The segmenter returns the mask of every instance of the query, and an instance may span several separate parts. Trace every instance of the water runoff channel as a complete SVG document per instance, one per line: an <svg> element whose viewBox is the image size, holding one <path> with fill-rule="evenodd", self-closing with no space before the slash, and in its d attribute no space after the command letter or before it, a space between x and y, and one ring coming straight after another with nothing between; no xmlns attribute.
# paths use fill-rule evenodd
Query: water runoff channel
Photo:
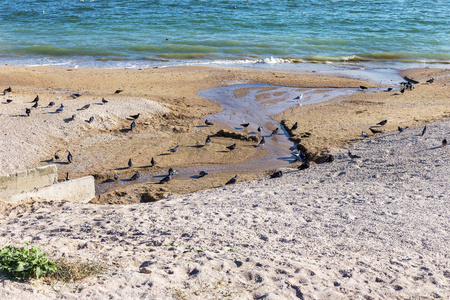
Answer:
<svg viewBox="0 0 450 300"><path fill-rule="evenodd" d="M199 91L198 95L218 103L222 106L222 110L215 114L209 115L204 118L216 123L224 123L244 133L257 136L259 140L265 136L265 147L266 155L250 161L230 164L218 164L191 166L184 168L177 168L176 179L180 180L192 178L196 178L200 171L205 171L210 174L224 172L262 171L286 167L296 160L291 154L291 149L296 146L289 140L289 135L283 126L269 116L278 114L292 107L308 105L327 101L340 96L347 96L352 94L358 89L354 88L309 88L287 87L262 84L238 84L229 86L217 87ZM141 172L140 178L136 181L124 180L97 182L96 187L96 194L101 194L112 188L118 187L137 182L159 182L162 177L167 174L167 170L156 172ZM278 134L271 137L272 130L267 129L267 127L279 128ZM244 122L250 124L246 129L238 125ZM257 132L258 125L263 127L262 133ZM237 90L246 91L243 93L237 93ZM243 94L237 98L236 94Z"/></svg>

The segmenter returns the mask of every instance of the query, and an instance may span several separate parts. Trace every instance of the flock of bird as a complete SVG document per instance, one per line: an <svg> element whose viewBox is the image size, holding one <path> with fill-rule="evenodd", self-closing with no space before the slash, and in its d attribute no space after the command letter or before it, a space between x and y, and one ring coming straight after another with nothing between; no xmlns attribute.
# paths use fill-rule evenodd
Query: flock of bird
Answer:
<svg viewBox="0 0 450 300"><path fill-rule="evenodd" d="M296 148L290 152L295 157L295 161L303 162L298 167L299 170L304 170L311 167L306 155ZM413 90L415 82L409 81L400 83L400 91L402 95L407 90ZM388 120L383 120L368 129L374 134L378 134L384 132L378 128L387 124ZM172 168L170 168L167 175L162 178L159 182L161 184L168 183L177 172ZM30 108L26 108L25 113L29 117L33 109L38 108L40 99L38 94L31 103L35 103ZM136 120L140 117L140 113L128 116L132 119L129 131L133 131L136 126ZM236 183L239 175L235 175L224 184L227 185ZM278 178L283 175L283 171L276 171L270 175L270 178ZM138 171L131 176L130 181L138 180L142 175ZM68 150L67 161L69 164L73 163L73 154ZM261 139L255 147L263 147L266 141L263 135ZM65 106L61 103L54 113L60 113L65 110ZM231 152L236 149L237 145L235 142L234 144L224 147ZM176 153L179 149L181 145L177 145L167 151L171 153ZM361 158L361 157L349 151L348 155L352 160ZM268 137L272 137L278 134L280 128L276 127ZM331 163L335 158L331 155L327 155L325 162ZM4 96L12 92L12 88L8 86L3 92ZM212 141L208 134L205 141L205 146L210 145ZM213 122L206 119L204 122L206 126L214 126ZM198 178L208 175L207 171L200 171ZM298 121L290 129L290 133L298 128ZM77 110L85 110L89 109L90 105L89 103ZM133 168L133 162L131 157L128 162L128 168ZM55 106L55 102L51 101L45 108L50 108ZM152 168L158 164L152 156L151 163ZM75 99L83 95L75 93L70 96ZM239 125L246 129L251 123L243 123ZM402 132L409 128L398 126L398 131ZM366 138L370 136L362 130L361 137ZM120 174L114 174L114 180L120 180ZM86 122L91 123L95 120L92 115ZM102 98L102 105L108 104L108 100ZM448 146L445 138L442 142L442 147ZM434 77L426 81L430 84L434 82ZM426 133L427 127L425 126L422 131L422 136ZM260 134L262 131L262 126L258 126L257 130ZM369 89L364 86L359 86L362 91ZM54 158L56 160L60 159L59 155L55 153ZM77 115L73 114L70 120L75 120ZM302 94L293 99L301 100ZM6 104L12 103L12 99L7 99ZM392 88L387 88L387 92L392 91ZM116 90L116 95L123 90ZM66 180L70 176L67 172Z"/></svg>

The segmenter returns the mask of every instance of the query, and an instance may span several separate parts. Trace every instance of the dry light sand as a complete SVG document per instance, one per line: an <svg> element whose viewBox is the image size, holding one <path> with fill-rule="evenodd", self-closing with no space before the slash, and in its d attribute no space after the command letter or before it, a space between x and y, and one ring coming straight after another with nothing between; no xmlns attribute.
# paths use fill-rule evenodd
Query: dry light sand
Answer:
<svg viewBox="0 0 450 300"><path fill-rule="evenodd" d="M332 153L336 159L331 163L313 164L308 170L286 169L283 178L271 179L261 174L240 174L240 179L261 178L219 188L230 174L218 174L206 184L194 186L194 181L175 180L160 190L160 185L136 184L109 194L102 203L138 203L144 194L169 196L157 202L122 205L51 203L34 199L16 204L0 203L0 246L28 241L44 250L51 259L67 258L101 262L109 267L104 274L71 284L49 286L40 281L22 283L0 278L0 299L107 299L448 299L450 295L450 189L449 146L442 148L442 140L450 138L449 70L409 70L407 76L422 82L434 75L436 81L432 84L421 83L405 94L358 92L351 96L315 105L294 108L273 118L288 125L302 119L302 126L293 135L317 162L326 153ZM182 141L194 145L210 133L230 127L219 124L212 128L195 127L205 115L219 110L218 105L195 95L199 89L238 83L260 83L304 87L342 87L375 86L356 80L293 72L202 68L180 68L145 70L69 70L61 68L25 68L4 66L0 68L0 87L13 87L13 92L4 97L14 99L11 104L1 104L0 122L4 135L1 140L1 171L5 173L43 164L57 152L74 151L76 164L59 164L61 175L68 171L76 177L89 173L108 179L112 169L124 164L134 152L139 166L149 163L138 158L156 156ZM69 110L62 115L47 114L44 109L33 110L31 117L20 117L37 93L43 105L59 96ZM361 131L384 119L390 120L382 129L387 133L359 141ZM194 155L186 151L176 161L162 160L158 168L179 167L199 162L183 159ZM124 117L138 112L144 113L136 132L122 132L131 123ZM91 124L63 122L74 113L83 120L92 115L101 122ZM94 103L88 111L76 111L86 103ZM347 154L348 149L362 158L351 160ZM78 91L84 95L74 100L68 96ZM97 105L103 96L111 101L106 105ZM410 126L402 134L396 131L397 126ZM224 138L217 143L229 144L231 138ZM115 89L124 89L123 94L114 94ZM420 134L426 122L427 130L424 136ZM262 155L256 152L244 159Z"/></svg>

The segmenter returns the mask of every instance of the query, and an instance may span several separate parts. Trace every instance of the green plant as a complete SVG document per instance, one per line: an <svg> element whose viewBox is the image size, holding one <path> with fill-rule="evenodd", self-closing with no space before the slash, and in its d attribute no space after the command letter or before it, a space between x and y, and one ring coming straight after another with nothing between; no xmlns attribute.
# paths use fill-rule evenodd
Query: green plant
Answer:
<svg viewBox="0 0 450 300"><path fill-rule="evenodd" d="M39 248L32 246L27 242L25 242L26 246L19 248L15 246L7 246L1 249L0 250L0 271L5 273L16 280L26 280L32 278L39 278L57 271L57 266L46 258L46 254L42 252Z"/></svg>

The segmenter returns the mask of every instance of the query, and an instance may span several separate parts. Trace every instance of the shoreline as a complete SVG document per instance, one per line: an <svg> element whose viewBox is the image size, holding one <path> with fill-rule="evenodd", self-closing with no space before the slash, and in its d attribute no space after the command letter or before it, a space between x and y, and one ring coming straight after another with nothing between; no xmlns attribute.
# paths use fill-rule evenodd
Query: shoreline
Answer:
<svg viewBox="0 0 450 300"><path fill-rule="evenodd" d="M138 170L163 172L170 167L196 166L207 161L220 163L250 160L263 155L250 141L237 141L239 147L230 158L219 153L234 140L227 138L217 138L212 145L215 153L194 147L203 144L206 135L215 135L220 129L241 132L225 124L217 124L211 128L201 127L204 117L221 109L219 104L198 96L198 90L242 83L261 83L302 88L324 88L329 87L358 89L361 84L372 88L378 85L360 80L332 76L314 72L299 72L276 70L194 67L186 67L155 69L83 69L40 67L23 67L1 66L1 87L13 86L13 92L1 98L4 111L0 117L5 134L1 147L6 154L1 160L2 170L14 171L40 165L57 153L63 158L59 161L60 179L69 171L72 178L90 174L99 179L109 179L120 170L122 176L129 177ZM272 118L289 127L300 119L302 126L291 136L295 140L301 140L302 147L314 155L313 160L320 161L320 157L335 149L345 147L350 141L360 139L360 132L384 119L389 119L389 123L382 130L395 131L396 126L415 126L448 117L448 70L423 69L414 72L424 79L435 75L439 76L433 85L419 84L415 90L404 95L396 95L397 91L388 94L381 92L357 92L349 97L333 99L324 103L290 108ZM152 197L157 194L165 196L174 192L181 194L223 185L231 174L224 174L200 183L194 180L180 181L175 180L166 186L143 184L112 190L109 197L103 200L97 199L101 203L116 203L118 193L131 195L130 203L139 202L140 195L147 193ZM44 103L29 118L21 117L25 108L38 93ZM55 115L48 109L42 108L51 100L64 103L68 108L65 113ZM129 116L138 112L144 113L134 133L127 132L131 122ZM187 145L177 155L166 156L167 150L178 144ZM68 149L75 153L75 164L69 165L63 161ZM126 169L128 158L132 158L138 168ZM151 157L160 161L156 168L148 167ZM244 180L254 179L262 174L242 174ZM69 121L72 113L79 114L80 121L75 122ZM96 122L90 124L84 121L94 115ZM73 99L69 96L74 93L82 93L81 97ZM100 105L102 97L109 99L109 104ZM6 97L11 97L14 101L10 104L4 104ZM92 104L88 110L81 110L82 105ZM116 89L124 89L123 93L115 94Z"/></svg>

